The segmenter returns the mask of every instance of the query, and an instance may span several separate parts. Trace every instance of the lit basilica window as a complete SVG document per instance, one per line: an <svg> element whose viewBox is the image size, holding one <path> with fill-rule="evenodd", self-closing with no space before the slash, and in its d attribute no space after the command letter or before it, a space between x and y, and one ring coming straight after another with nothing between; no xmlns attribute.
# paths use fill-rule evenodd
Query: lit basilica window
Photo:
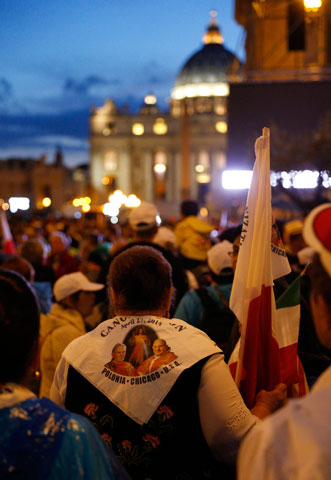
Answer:
<svg viewBox="0 0 331 480"><path fill-rule="evenodd" d="M174 87L171 94L172 98L177 99L190 98L202 96L207 97L216 96L220 96L225 97L229 95L229 85L225 82L220 82L216 83L194 83L181 86Z"/></svg>
<svg viewBox="0 0 331 480"><path fill-rule="evenodd" d="M115 150L111 150L107 152L106 151L104 158L104 167L106 171L114 171L117 169L118 161L117 157L117 153Z"/></svg>
<svg viewBox="0 0 331 480"><path fill-rule="evenodd" d="M304 0L304 7L307 12L315 12L319 10L319 9L322 5L322 0Z"/></svg>
<svg viewBox="0 0 331 480"><path fill-rule="evenodd" d="M153 126L153 132L158 135L163 135L167 133L168 129L168 127L164 119L164 118L159 117L161 118L157 118Z"/></svg>
<svg viewBox="0 0 331 480"><path fill-rule="evenodd" d="M155 105L157 103L157 99L155 95L151 94L149 94L145 96L144 100L145 104L150 105Z"/></svg>
<svg viewBox="0 0 331 480"><path fill-rule="evenodd" d="M198 162L195 167L195 171L197 172L196 179L198 183L209 183L211 179L209 171L210 171L210 164L209 155L207 151L203 150L199 152Z"/></svg>
<svg viewBox="0 0 331 480"><path fill-rule="evenodd" d="M135 135L139 136L144 134L144 125L141 123L134 123L132 126L132 133Z"/></svg>
<svg viewBox="0 0 331 480"><path fill-rule="evenodd" d="M155 153L154 164L154 171L159 177L163 177L165 172L166 172L167 166L167 156L165 152L163 151L159 151Z"/></svg>
<svg viewBox="0 0 331 480"><path fill-rule="evenodd" d="M167 170L167 154L161 150L156 152L154 159L154 163L155 183L154 181L155 197L158 199L165 199L166 191L165 175Z"/></svg>
<svg viewBox="0 0 331 480"><path fill-rule="evenodd" d="M225 115L226 113L226 103L223 98L216 97L214 103L214 110L217 115Z"/></svg>
<svg viewBox="0 0 331 480"><path fill-rule="evenodd" d="M216 121L215 127L217 132L225 134L228 130L228 126L227 122L223 121L218 121L217 123Z"/></svg>

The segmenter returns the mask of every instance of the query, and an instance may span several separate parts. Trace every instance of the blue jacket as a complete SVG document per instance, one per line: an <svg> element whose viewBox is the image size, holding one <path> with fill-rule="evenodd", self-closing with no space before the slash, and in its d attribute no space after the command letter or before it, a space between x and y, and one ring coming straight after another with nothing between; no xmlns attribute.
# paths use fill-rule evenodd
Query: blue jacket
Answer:
<svg viewBox="0 0 331 480"><path fill-rule="evenodd" d="M181 300L175 312L174 318L178 318L183 320L193 326L199 328L201 319L204 312L204 308L200 299L196 291L192 290L192 291L187 292ZM224 307L219 297L215 291L215 288L219 289L223 294L226 299L229 300L232 286L233 283L221 285L209 286L206 288L209 295L217 304L220 308Z"/></svg>

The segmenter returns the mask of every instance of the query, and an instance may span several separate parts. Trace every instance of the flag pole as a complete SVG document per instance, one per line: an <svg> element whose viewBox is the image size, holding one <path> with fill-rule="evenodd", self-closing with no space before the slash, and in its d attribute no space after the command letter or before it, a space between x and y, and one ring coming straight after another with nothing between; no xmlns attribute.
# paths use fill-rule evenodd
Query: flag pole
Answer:
<svg viewBox="0 0 331 480"><path fill-rule="evenodd" d="M264 127L262 130L262 135L265 136L270 137L270 129L268 127Z"/></svg>

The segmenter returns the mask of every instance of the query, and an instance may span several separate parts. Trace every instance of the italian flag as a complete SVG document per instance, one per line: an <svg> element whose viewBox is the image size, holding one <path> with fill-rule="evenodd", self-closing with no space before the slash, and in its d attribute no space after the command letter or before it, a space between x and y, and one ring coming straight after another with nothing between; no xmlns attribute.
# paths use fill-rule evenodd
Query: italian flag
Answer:
<svg viewBox="0 0 331 480"><path fill-rule="evenodd" d="M297 353L297 345L299 333L300 319L300 281L301 275L298 275L297 277L282 295L276 300L276 317L278 333L278 341L280 357L280 373L281 381L288 385L287 397L295 397L305 395L308 391L308 387L302 365Z"/></svg>
<svg viewBox="0 0 331 480"><path fill-rule="evenodd" d="M280 371L278 376L274 377L288 386L287 393L287 397L296 397L305 395L308 391L308 387L302 365L297 353L297 345L299 332L300 318L300 281L301 275L298 275L294 281L278 299L276 302L276 322L278 335L276 349L272 349L276 356ZM229 366L233 377L236 378L236 374L238 362L241 339L240 339L229 360ZM260 349L257 342L252 342L256 352ZM249 362L254 362L254 358L251 352L248 359ZM255 338L259 338L258 332ZM272 347L276 346L273 341ZM255 382L258 383L258 378ZM244 381L242 386L244 388Z"/></svg>
<svg viewBox="0 0 331 480"><path fill-rule="evenodd" d="M17 250L14 242L7 219L5 212L2 209L0 212L0 221L2 230L3 240L3 249L5 253L10 254L17 254Z"/></svg>
<svg viewBox="0 0 331 480"><path fill-rule="evenodd" d="M273 280L290 272L289 264L282 243L276 230L271 208L270 163L270 129L264 128L262 137L258 138L255 145L256 160L254 165L252 181L248 195L241 234L240 246L230 301L230 307L235 314L241 325L241 338L236 365L230 365L230 369L235 372L236 383L248 408L252 408L255 402L256 393L262 389L270 390L282 381L283 366L287 361L284 348L283 333L279 331L273 287ZM293 365L287 366L287 370L297 369L297 358ZM292 384L286 382L290 390ZM229 364L236 359L231 358ZM289 376L289 381L295 380Z"/></svg>

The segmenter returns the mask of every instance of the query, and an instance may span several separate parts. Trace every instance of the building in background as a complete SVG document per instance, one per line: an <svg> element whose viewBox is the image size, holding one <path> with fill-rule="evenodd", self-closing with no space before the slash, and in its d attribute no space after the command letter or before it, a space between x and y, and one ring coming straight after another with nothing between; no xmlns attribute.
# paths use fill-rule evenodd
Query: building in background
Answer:
<svg viewBox="0 0 331 480"><path fill-rule="evenodd" d="M321 158L321 140L330 123L331 105L331 0L236 0L235 9L235 17L238 23L243 26L246 32L246 60L240 82L231 82L228 118L229 130L229 141L228 160L231 167L252 167L254 156L254 140L260 135L264 126L271 127L272 167L286 170L302 168L320 169L330 169L330 160ZM322 141L331 143L331 137Z"/></svg>
<svg viewBox="0 0 331 480"><path fill-rule="evenodd" d="M0 161L0 201L1 205L8 204L8 210L10 207L9 202L11 198L27 198L29 201L29 207L34 211L39 210L50 209L55 212L63 212L66 204L72 205L72 198L77 197L86 196L89 191L89 186L88 174L85 167L80 168L70 169L63 164L61 151L57 150L53 163L47 164L43 155L40 159L34 159L14 158Z"/></svg>
<svg viewBox="0 0 331 480"><path fill-rule="evenodd" d="M196 198L203 202L209 196L217 195L220 189L221 173L226 164L227 136L227 109L230 78L237 78L240 72L240 63L237 57L223 46L223 39L215 18L216 14L212 12L211 22L203 38L203 46L187 60L178 75L172 91L169 112L163 112L159 109L156 97L151 94L146 95L143 105L137 114L131 114L127 111L118 109L113 100L108 99L102 107L93 109L90 118L90 161L91 181L95 194L94 200L99 203L105 202L110 192L119 189L127 193L133 193L144 200L157 203L162 212L162 206L169 212L177 213L179 202L185 198Z"/></svg>

